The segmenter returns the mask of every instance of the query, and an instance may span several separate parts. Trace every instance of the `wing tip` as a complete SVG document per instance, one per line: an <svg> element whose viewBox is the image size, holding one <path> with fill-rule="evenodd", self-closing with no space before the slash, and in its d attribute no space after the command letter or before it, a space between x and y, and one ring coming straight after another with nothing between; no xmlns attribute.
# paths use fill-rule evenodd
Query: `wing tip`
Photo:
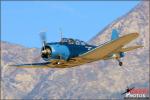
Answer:
<svg viewBox="0 0 150 100"><path fill-rule="evenodd" d="M130 33L134 36L132 37L136 37L135 38L139 36L139 33L135 32L136 33Z"/></svg>

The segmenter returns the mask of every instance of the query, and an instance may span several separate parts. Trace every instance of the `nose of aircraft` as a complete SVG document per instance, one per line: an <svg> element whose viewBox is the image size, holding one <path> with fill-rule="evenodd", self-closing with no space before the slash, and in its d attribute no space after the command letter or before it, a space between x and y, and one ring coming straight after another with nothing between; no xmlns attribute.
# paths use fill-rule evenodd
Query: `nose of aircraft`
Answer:
<svg viewBox="0 0 150 100"><path fill-rule="evenodd" d="M46 46L42 48L41 55L42 58L49 58L51 55L51 50L49 46Z"/></svg>

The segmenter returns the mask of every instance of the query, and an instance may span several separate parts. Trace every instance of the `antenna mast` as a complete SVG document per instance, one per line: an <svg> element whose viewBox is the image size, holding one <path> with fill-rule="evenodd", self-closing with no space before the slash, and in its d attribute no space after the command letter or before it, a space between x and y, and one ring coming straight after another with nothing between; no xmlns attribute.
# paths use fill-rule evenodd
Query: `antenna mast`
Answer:
<svg viewBox="0 0 150 100"><path fill-rule="evenodd" d="M60 27L59 31L60 29L60 40L62 40L62 33L63 35L62 30Z"/></svg>

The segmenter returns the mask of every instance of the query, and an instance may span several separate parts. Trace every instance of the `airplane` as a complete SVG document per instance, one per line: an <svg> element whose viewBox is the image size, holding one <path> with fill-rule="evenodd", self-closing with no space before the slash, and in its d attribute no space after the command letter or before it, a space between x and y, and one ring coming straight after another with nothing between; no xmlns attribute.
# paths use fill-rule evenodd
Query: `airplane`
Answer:
<svg viewBox="0 0 150 100"><path fill-rule="evenodd" d="M126 91L120 95L122 95L128 93L136 87L129 88L128 86L126 90Z"/></svg>
<svg viewBox="0 0 150 100"><path fill-rule="evenodd" d="M83 41L77 39L67 38L61 38L61 41L59 42L55 42L49 43L46 41L46 37L44 33L41 33L41 37L40 35L42 41L41 56L43 58L44 62L40 63L22 64L12 65L10 66L15 66L21 68L62 68L68 68L73 67L100 60L114 59L118 61L120 66L123 66L123 62L121 62L120 58L122 58L125 56L125 52L135 49L143 47L144 46L136 45L138 46L127 47L125 48L124 46L139 36L139 34L137 33L132 33L119 37L119 32L115 29L113 29L111 33L111 41L106 42L103 44L97 46L93 45L90 45Z"/></svg>

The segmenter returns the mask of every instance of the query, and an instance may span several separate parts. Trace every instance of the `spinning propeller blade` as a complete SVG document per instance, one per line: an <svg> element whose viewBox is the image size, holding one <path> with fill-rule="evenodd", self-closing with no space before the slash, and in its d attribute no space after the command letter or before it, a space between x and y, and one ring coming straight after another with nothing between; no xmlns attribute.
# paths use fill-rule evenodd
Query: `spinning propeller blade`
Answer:
<svg viewBox="0 0 150 100"><path fill-rule="evenodd" d="M46 40L46 32L40 32L40 37L44 48L45 50Z"/></svg>

